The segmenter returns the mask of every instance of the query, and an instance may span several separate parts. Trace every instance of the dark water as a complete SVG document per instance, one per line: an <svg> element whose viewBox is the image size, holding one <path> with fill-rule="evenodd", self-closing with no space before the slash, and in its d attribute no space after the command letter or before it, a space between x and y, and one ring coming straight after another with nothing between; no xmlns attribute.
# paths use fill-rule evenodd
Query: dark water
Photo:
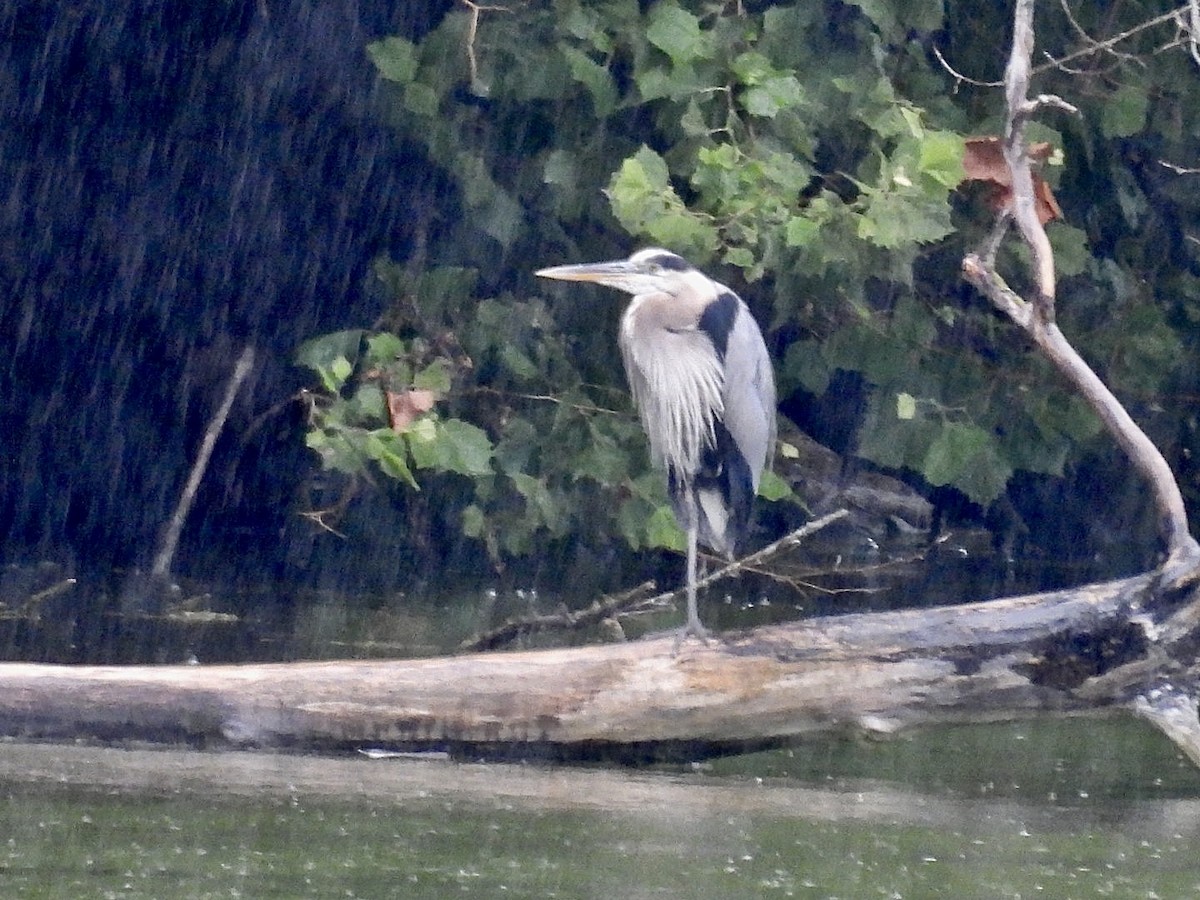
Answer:
<svg viewBox="0 0 1200 900"><path fill-rule="evenodd" d="M6 897L214 898L219 897L620 897L1009 898L1052 897L1185 898L1200 894L1200 776L1155 732L1131 720L1080 721L943 729L889 744L832 743L727 760L697 768L640 771L463 764L439 760L380 760L0 745L1 796L0 893Z"/></svg>

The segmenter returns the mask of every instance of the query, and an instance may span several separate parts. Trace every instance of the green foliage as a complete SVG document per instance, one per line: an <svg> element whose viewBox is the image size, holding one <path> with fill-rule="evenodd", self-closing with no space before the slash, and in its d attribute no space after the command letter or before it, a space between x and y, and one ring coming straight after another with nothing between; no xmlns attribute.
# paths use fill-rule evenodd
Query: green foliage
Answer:
<svg viewBox="0 0 1200 900"><path fill-rule="evenodd" d="M443 394L450 389L451 362L441 357L427 359L428 351L422 341L405 341L388 332L370 334L357 329L314 338L297 349L296 362L315 371L323 391L308 394L310 415L306 444L320 456L324 467L352 475L366 474L373 462L383 474L418 488L412 468L477 476L490 475L493 448L486 434L474 425L455 418L443 419L434 411L417 412L409 422L389 420L388 395L409 396L412 391Z"/></svg>
<svg viewBox="0 0 1200 900"><path fill-rule="evenodd" d="M990 226L991 212L959 192L964 136L1000 132L1003 92L954 81L933 55L933 45L981 81L1001 77L1010 23L1003 8L982 7L970 16L940 0L821 0L750 8L711 2L554 1L541 4L455 9L418 42L389 36L365 50L384 83L386 111L401 137L451 189L414 213L415 258L376 267L390 305L383 333L329 335L302 347L298 359L316 374L311 445L328 466L356 475L380 471L437 496L466 534L483 542L497 564L550 538L623 541L631 547L678 546L681 539L624 392L614 346L619 298L585 286L555 287L532 278L539 265L625 256L637 243L669 246L739 289L769 331L783 396L798 390L823 395L839 370L857 373L868 386L868 404L856 430L856 453L881 465L918 472L932 485L953 485L981 504L998 497L1014 470L1061 474L1096 446L1099 423L984 301L961 286L958 263ZM1083 80L1062 69L1040 74L1034 90L1058 93L1082 107L1078 121L1046 115L1037 135L1063 151L1045 172L1068 216L1048 229L1058 258L1062 328L1119 392L1159 403L1165 389L1192 369L1200 311L1200 280L1184 274L1161 237L1200 217L1195 192L1163 187L1163 167L1137 169L1120 155L1153 129L1145 158L1186 161L1200 134L1189 108L1197 80L1184 53L1149 53L1166 41L1140 32L1123 48L1144 55ZM1074 23L1054 9L1039 10L1038 45L1061 57L1077 47L1079 24L1101 39L1138 24L1136 3L1111 13L1080 6ZM398 431L387 427L386 390L430 390L440 397L435 407ZM1001 265L1018 274L1023 251L1011 240L1001 254ZM787 486L768 476L763 495L784 498Z"/></svg>

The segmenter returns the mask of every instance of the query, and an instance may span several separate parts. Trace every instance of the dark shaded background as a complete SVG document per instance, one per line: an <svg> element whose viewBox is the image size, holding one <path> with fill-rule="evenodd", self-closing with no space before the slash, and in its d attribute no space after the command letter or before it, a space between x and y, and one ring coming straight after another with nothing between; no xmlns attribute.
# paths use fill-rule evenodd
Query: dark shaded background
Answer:
<svg viewBox="0 0 1200 900"><path fill-rule="evenodd" d="M81 4L7 3L0 11L0 299L0 545L4 562L53 557L80 571L150 564L160 529L176 503L194 454L243 344L254 343L259 358L222 435L180 548L181 567L206 559L249 560L267 573L286 576L300 564L286 537L296 529L295 496L313 462L302 441L298 407L282 404L304 381L289 361L298 342L325 331L371 324L386 299L373 294L369 267L378 253L407 254L406 218L437 186L377 115L375 73L365 54L366 43L386 34L421 35L449 3L301 0L167 4L95 0Z"/></svg>

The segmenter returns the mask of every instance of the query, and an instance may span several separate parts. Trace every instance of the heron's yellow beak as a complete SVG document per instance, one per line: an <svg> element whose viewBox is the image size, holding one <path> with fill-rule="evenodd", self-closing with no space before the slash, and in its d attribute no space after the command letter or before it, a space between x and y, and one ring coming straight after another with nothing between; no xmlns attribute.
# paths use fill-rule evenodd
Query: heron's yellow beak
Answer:
<svg viewBox="0 0 1200 900"><path fill-rule="evenodd" d="M577 281L607 284L615 279L623 279L639 271L626 260L599 263L557 266L538 270L535 274L540 277L569 281Z"/></svg>

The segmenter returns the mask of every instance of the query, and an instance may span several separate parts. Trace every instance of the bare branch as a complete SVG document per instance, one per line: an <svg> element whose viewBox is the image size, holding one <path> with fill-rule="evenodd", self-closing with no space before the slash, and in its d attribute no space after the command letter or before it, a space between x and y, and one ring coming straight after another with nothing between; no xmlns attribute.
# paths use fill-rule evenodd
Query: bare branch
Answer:
<svg viewBox="0 0 1200 900"><path fill-rule="evenodd" d="M1027 100L1030 78L1030 61L1034 45L1033 16L1034 0L1018 0L1014 21L1013 43L1005 78L1006 101L1009 112L1006 123L1003 146L1005 159L1011 172L1013 218L1033 256L1038 295L1034 304L1036 312L1047 322L1054 322L1055 277L1053 253L1036 211L1034 185L1025 132L1028 117L1038 107Z"/></svg>
<svg viewBox="0 0 1200 900"><path fill-rule="evenodd" d="M1200 0L1190 0L1186 7L1178 12L1176 22L1183 39L1187 41L1190 53L1196 63L1200 67Z"/></svg>
<svg viewBox="0 0 1200 900"><path fill-rule="evenodd" d="M980 87L999 87L1004 83L1000 81L995 81L987 82L971 78L961 73L949 64L938 47L935 44L932 49L936 57L945 70L957 81L956 88L963 83L969 84Z"/></svg>
<svg viewBox="0 0 1200 900"><path fill-rule="evenodd" d="M696 585L697 591L723 579L732 576L769 558L782 550L795 545L819 530L848 515L847 509L840 509L810 521L803 526L752 554L728 564L697 581ZM660 594L644 601L640 606L655 606L671 600L682 592L682 588Z"/></svg>
<svg viewBox="0 0 1200 900"><path fill-rule="evenodd" d="M1200 174L1200 167L1186 167L1163 160L1158 160L1160 165L1178 175L1189 175Z"/></svg>
<svg viewBox="0 0 1200 900"><path fill-rule="evenodd" d="M184 524L204 475L217 439L223 428L236 396L254 364L255 352L253 346L248 345L242 350L227 384L222 403L214 415L205 434L183 491L161 540L159 550L153 562L151 573L154 577L167 578Z"/></svg>
<svg viewBox="0 0 1200 900"><path fill-rule="evenodd" d="M1092 41L1085 47L1059 58L1050 57L1050 61L1033 69L1033 74L1039 74L1057 68L1064 69L1066 63L1098 53L1108 51L1120 43L1146 30L1168 22L1175 22L1179 28L1189 28L1184 22L1192 20L1194 15L1199 16L1195 11L1197 0L1189 0L1185 4L1168 12L1145 21L1119 34L1101 41ZM1194 37L1198 32L1193 26L1191 32ZM1197 55L1193 41L1193 55Z"/></svg>
<svg viewBox="0 0 1200 900"><path fill-rule="evenodd" d="M1036 212L1032 170L1024 129L1032 113L1043 107L1073 109L1059 98L1043 97L1028 99L1034 41L1032 0L1018 0L1014 21L1013 43L1005 78L1007 114L1003 151L1012 179L1012 217L1031 252L1037 294L1032 303L1017 295L994 269L995 253L1008 223L998 221L980 254L969 254L962 262L964 277L989 298L994 305L1028 333L1037 346L1085 398L1142 476L1149 482L1161 520L1160 526L1169 556L1161 576L1167 584L1189 576L1200 558L1200 546L1191 538L1181 492L1166 460L1096 373L1084 361L1054 323L1055 274L1053 252Z"/></svg>
<svg viewBox="0 0 1200 900"><path fill-rule="evenodd" d="M996 307L1011 318L1017 325L1026 330L1031 329L1033 320L1032 306L1010 288L995 270L991 260L986 261L977 254L969 254L963 259L962 268L964 277L991 300Z"/></svg>
<svg viewBox="0 0 1200 900"><path fill-rule="evenodd" d="M1067 0L1060 0L1060 5L1071 26L1092 52L1111 54L1121 61L1132 62L1141 65L1145 65L1134 55L1117 51L1112 44L1104 45L1092 38L1078 22L1073 13Z"/></svg>

